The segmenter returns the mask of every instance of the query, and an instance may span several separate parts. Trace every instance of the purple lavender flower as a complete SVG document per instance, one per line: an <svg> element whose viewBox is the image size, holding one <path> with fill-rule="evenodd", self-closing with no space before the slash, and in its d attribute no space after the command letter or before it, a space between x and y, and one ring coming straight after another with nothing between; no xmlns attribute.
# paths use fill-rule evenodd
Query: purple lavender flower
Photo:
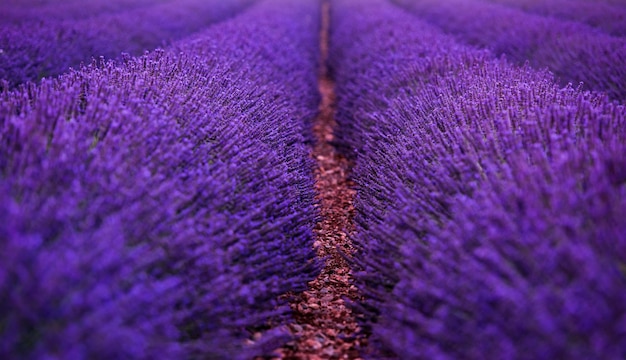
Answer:
<svg viewBox="0 0 626 360"><path fill-rule="evenodd" d="M317 111L318 3L273 0L259 3L240 16L214 26L168 48L119 62L100 62L37 85L31 83L0 94L0 299L1 351L2 358L235 358L249 358L272 350L289 339L283 328L267 329L291 321L288 306L279 297L287 292L303 290L319 269L312 246L312 230L315 219L312 171L307 148L310 121ZM257 330L264 334L259 341L246 345L248 338Z"/></svg>
<svg viewBox="0 0 626 360"><path fill-rule="evenodd" d="M170 44L176 40L182 39L215 23L227 19L240 11L250 4L252 0L216 1L182 0L184 1L155 2L150 6L139 7L125 11L100 14L96 16L59 19L47 17L47 7L42 8L38 18L16 23L4 22L0 23L0 79L8 81L11 87L27 81L36 81L44 78L53 77L69 70L70 67L78 68L81 64L90 62L92 58L106 57L112 59L119 58L122 53L139 55L146 51ZM83 7L93 6L97 9L98 3L89 3Z"/></svg>
<svg viewBox="0 0 626 360"><path fill-rule="evenodd" d="M520 64L527 62L539 69L547 68L553 72L562 85L570 83L577 85L582 81L584 89L606 92L613 99L622 100L626 98L626 69L623 65L626 58L626 39L613 37L583 24L530 14L498 4L494 4L481 0L452 0L443 2L432 0L394 0L399 4L406 8L422 19L426 20L452 34L462 41L477 46L488 48L497 56L504 54L509 59Z"/></svg>
<svg viewBox="0 0 626 360"><path fill-rule="evenodd" d="M340 140L356 162L354 177L358 185L356 242L361 250L354 264L366 300L358 306L368 315L363 325L372 331L370 356L408 359L501 358L505 359L570 358L622 358L626 352L624 337L626 302L623 265L626 225L621 214L626 210L625 175L626 109L602 95L557 86L550 74L495 59L487 52L459 44L455 40L384 1L335 1L331 59L338 86Z"/></svg>

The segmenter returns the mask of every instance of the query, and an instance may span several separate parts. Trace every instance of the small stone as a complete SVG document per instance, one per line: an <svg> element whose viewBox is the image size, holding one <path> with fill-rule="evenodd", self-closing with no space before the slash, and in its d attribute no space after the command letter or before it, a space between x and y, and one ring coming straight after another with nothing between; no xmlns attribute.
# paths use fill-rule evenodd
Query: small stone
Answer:
<svg viewBox="0 0 626 360"><path fill-rule="evenodd" d="M308 340L307 343L308 347L314 349L314 350L318 350L322 348L322 343L321 345L318 341L312 340Z"/></svg>
<svg viewBox="0 0 626 360"><path fill-rule="evenodd" d="M335 349L331 347L326 347L328 348L323 349L321 353L324 355L331 357L336 354L336 353Z"/></svg>

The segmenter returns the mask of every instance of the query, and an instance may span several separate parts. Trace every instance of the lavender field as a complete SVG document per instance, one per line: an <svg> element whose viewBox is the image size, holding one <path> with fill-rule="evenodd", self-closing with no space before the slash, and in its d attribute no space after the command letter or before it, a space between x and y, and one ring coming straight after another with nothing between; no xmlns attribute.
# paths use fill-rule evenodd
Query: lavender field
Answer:
<svg viewBox="0 0 626 360"><path fill-rule="evenodd" d="M626 359L626 0L609 0L0 0L0 359Z"/></svg>

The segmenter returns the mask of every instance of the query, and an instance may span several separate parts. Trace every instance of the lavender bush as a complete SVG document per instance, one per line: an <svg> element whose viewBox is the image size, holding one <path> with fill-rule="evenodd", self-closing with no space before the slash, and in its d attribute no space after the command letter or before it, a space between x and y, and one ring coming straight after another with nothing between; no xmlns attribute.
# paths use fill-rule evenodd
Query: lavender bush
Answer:
<svg viewBox="0 0 626 360"><path fill-rule="evenodd" d="M566 20L578 21L600 29L611 35L623 37L626 36L626 8L607 3L600 2L596 1L592 2L579 1L551 0L489 0L492 2L504 4L513 7L520 8L528 12L546 16L551 16Z"/></svg>
<svg viewBox="0 0 626 360"><path fill-rule="evenodd" d="M72 67L77 67L82 63L89 63L93 57L119 58L123 52L136 55L190 35L213 23L226 19L249 5L252 0L218 1L183 0L174 2L156 3L152 6L134 9L112 14L105 14L87 19L75 18L64 20L45 20L46 10L42 11L40 21L30 21L18 24L0 23L0 79L8 80L8 85L12 87L23 82L40 80L41 78L57 76Z"/></svg>
<svg viewBox="0 0 626 360"><path fill-rule="evenodd" d="M606 96L556 86L550 74L492 59L489 53L466 47L382 0L358 1L335 1L332 40L332 64L338 87L340 139L357 163L353 173L359 189L356 242L361 250L354 266L361 270L357 276L367 300L359 306L366 312L365 324L373 331L371 358L396 357L404 359L553 359L623 358L626 354L626 276L623 269L626 246L626 224L622 215L626 209L626 108L609 101Z"/></svg>
<svg viewBox="0 0 626 360"><path fill-rule="evenodd" d="M79 18L84 19L105 14L114 14L144 7L153 6L170 0L91 0L88 2L73 0L60 2L57 0L52 0L48 2L41 1L33 2L27 1L5 0L0 5L0 15L3 23L10 23L17 24L29 21L39 22L53 20L70 20Z"/></svg>
<svg viewBox="0 0 626 360"><path fill-rule="evenodd" d="M318 1L265 0L234 19L215 26L164 51L158 51L136 58L126 57L122 63L101 62L38 85L30 84L2 93L0 100L0 255L0 355L4 358L148 358L248 358L270 352L289 337L279 325L290 321L289 309L279 295L303 289L319 268L312 247L312 229L315 218L311 169L306 150L311 119L317 108L316 70L318 27ZM252 332L262 332L261 338L252 341Z"/></svg>
<svg viewBox="0 0 626 360"><path fill-rule="evenodd" d="M505 54L507 58L520 64L528 62L534 67L542 69L546 67L553 72L562 84L583 82L585 89L603 91L613 98L621 100L626 99L626 69L623 65L626 58L626 39L609 36L596 29L577 23L539 16L480 0L451 0L443 2L432 0L393 0L420 17L440 27L463 41L473 45L489 48L497 55Z"/></svg>

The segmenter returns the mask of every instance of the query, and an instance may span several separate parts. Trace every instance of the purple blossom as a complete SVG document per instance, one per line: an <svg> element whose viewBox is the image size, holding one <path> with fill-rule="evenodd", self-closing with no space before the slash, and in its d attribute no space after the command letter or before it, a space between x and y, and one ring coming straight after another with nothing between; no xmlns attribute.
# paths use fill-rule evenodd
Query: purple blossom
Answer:
<svg viewBox="0 0 626 360"><path fill-rule="evenodd" d="M534 67L540 69L547 68L554 73L561 84L573 83L577 85L582 81L584 89L606 92L613 99L622 100L626 98L626 69L623 65L626 58L626 39L609 36L591 27L575 22L535 15L484 0L450 0L445 2L433 0L393 0L417 16L441 28L464 42L489 49L497 56L504 54L509 59L519 64L529 63Z"/></svg>
<svg viewBox="0 0 626 360"><path fill-rule="evenodd" d="M312 230L317 214L314 208L312 168L308 155L311 120L317 111L318 3L269 0L257 4L238 17L213 26L168 48L118 62L100 62L37 84L27 84L0 94L0 287L1 357L11 358L243 358L266 354L290 338L281 325L291 320L289 308L280 297L290 291L302 291L321 267L312 248ZM249 346L245 341L257 330L265 335Z"/></svg>
<svg viewBox="0 0 626 360"><path fill-rule="evenodd" d="M11 87L27 81L37 81L43 78L53 77L67 71L71 67L77 68L84 63L89 63L93 57L119 58L122 53L137 55L160 46L165 46L176 40L182 39L215 23L229 18L250 4L252 0L218 1L182 0L184 1L155 2L151 5L120 12L98 14L97 16L59 19L47 17L48 7L42 7L37 18L15 24L10 22L0 21L0 80L7 80ZM84 7L88 9L93 6L98 9L98 2L88 2Z"/></svg>
<svg viewBox="0 0 626 360"><path fill-rule="evenodd" d="M70 20L79 18L84 19L105 14L113 14L156 5L154 4L163 3L172 0L92 0L87 3L83 1L73 0L68 0L61 3L57 0L43 1L39 0L35 1L21 0L5 0L0 6L0 14L4 23L10 23L17 24L31 21L38 22L52 20Z"/></svg>
<svg viewBox="0 0 626 360"><path fill-rule="evenodd" d="M626 322L623 261L626 249L626 226L622 214L626 211L625 168L626 109L602 95L557 86L550 74L494 59L489 53L458 44L455 40L384 1L335 1L331 61L336 79L342 145L356 161L354 175L359 191L357 198L357 233L354 239L360 250L354 265L367 300L357 305L367 314L363 325L372 331L371 347L367 350L372 358L395 357L406 359L475 359L622 358L626 353L624 333Z"/></svg>
<svg viewBox="0 0 626 360"><path fill-rule="evenodd" d="M527 12L569 20L580 22L600 29L608 34L622 37L626 36L626 9L618 3L611 3L611 1L591 1L577 0L573 1L559 0L488 0L492 2L505 4L505 5L522 9Z"/></svg>

